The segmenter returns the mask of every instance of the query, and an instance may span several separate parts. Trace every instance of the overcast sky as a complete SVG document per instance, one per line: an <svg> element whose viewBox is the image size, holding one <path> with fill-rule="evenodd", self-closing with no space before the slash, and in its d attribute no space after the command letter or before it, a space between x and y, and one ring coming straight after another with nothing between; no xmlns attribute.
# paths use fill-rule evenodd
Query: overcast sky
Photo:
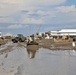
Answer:
<svg viewBox="0 0 76 75"><path fill-rule="evenodd" d="M38 32L42 32L54 30L66 29L71 28L69 29L73 28L76 29L76 0L0 0L0 31L4 33L9 33L14 34L21 33L25 35L26 35Z"/></svg>

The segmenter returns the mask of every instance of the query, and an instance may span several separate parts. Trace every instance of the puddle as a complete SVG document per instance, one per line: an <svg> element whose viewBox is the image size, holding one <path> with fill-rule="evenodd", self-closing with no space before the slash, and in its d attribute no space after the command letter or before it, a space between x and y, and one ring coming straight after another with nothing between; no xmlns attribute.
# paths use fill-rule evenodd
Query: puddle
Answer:
<svg viewBox="0 0 76 75"><path fill-rule="evenodd" d="M76 51L74 50L51 50L43 48L31 49L32 54L34 54L33 58L29 59L31 58L27 56L30 56L28 55L29 53L26 48L22 47L21 48L19 47L15 47L14 50L5 54L0 55L0 70L0 75L76 75ZM3 65L1 65L2 64L3 62ZM31 48L33 48L32 46Z"/></svg>

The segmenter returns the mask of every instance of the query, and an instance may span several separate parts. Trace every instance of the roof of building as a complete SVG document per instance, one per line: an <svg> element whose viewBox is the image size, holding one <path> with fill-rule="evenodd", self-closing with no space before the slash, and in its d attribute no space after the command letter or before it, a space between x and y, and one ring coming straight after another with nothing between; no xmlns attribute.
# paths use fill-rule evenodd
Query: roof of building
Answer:
<svg viewBox="0 0 76 75"><path fill-rule="evenodd" d="M58 32L76 32L76 29L63 29Z"/></svg>

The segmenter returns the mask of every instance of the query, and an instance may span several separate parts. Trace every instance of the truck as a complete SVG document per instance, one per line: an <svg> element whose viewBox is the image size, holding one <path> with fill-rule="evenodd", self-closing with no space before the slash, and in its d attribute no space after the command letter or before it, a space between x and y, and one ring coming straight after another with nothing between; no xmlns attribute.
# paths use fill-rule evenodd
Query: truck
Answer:
<svg viewBox="0 0 76 75"><path fill-rule="evenodd" d="M26 38L21 34L17 34L17 36L12 39L12 41L13 43L24 42Z"/></svg>

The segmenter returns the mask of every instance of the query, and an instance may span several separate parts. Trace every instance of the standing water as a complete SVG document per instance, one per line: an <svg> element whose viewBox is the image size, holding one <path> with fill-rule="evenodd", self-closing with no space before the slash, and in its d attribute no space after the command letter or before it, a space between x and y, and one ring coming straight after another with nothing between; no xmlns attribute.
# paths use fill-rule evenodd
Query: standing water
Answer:
<svg viewBox="0 0 76 75"><path fill-rule="evenodd" d="M0 57L0 75L76 75L76 51L74 50L51 50L43 48L40 48L33 53L35 53L33 58L30 59L28 56L28 53L26 48L22 47L16 47L12 48L11 52L1 54Z"/></svg>

